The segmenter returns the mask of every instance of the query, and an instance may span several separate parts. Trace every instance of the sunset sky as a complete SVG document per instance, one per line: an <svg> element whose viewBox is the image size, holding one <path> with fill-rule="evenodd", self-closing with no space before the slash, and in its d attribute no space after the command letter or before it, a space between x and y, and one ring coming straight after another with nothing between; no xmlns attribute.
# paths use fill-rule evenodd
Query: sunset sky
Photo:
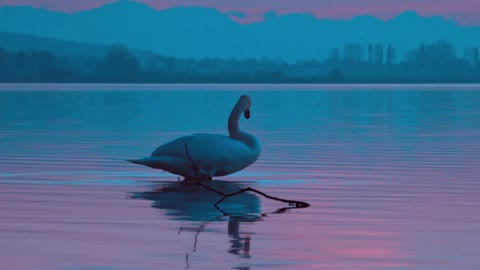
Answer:
<svg viewBox="0 0 480 270"><path fill-rule="evenodd" d="M416 10L420 15L427 16L438 15L455 20L464 25L480 25L480 0L338 0L334 1L328 0L217 0L137 0L151 6L156 9L163 9L178 6L199 6L216 8L222 12L238 11L246 14L245 21L257 21L263 19L263 13L270 11L275 11L282 14L287 13L299 13L307 12L323 18L335 18L348 19L358 15L370 14L384 19L388 19L406 10ZM36 7L43 7L52 10L68 12L74 12L98 7L105 4L115 2L119 0L0 0L0 6L26 5Z"/></svg>

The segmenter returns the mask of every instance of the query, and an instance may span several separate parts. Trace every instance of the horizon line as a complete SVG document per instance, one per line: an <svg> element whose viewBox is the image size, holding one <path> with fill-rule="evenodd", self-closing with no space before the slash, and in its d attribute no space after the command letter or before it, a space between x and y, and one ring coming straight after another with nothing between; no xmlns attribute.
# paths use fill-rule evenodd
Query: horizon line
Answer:
<svg viewBox="0 0 480 270"><path fill-rule="evenodd" d="M480 83L310 83L213 83L0 83L0 91L112 91L131 91L132 86L138 87L140 91L165 91L169 90L174 91L190 90L195 87L214 87L207 89L210 91L223 90L228 86L230 91L250 90L265 91L289 91L293 90L298 91L328 91L332 90L337 91L349 90L353 89L360 90L367 87L371 90L381 90L392 87L399 87L396 89L389 89L390 91L409 90L423 90L436 89L437 91L452 90L466 91L467 90L479 90ZM60 87L56 89L45 90L45 86ZM119 87L114 90L110 87ZM92 90L92 86L98 87Z"/></svg>

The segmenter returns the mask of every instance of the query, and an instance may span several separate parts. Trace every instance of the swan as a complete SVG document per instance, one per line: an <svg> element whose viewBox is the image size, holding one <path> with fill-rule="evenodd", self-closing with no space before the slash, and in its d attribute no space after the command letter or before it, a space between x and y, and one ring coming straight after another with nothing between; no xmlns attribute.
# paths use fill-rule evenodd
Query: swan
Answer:
<svg viewBox="0 0 480 270"><path fill-rule="evenodd" d="M242 95L232 110L228 119L228 128L229 136L218 134L212 134L198 133L180 137L172 141L165 143L154 150L149 157L133 160L126 160L132 163L166 171L173 174L182 176L187 180L195 180L198 174L198 180L212 180L213 177L228 175L244 169L254 163L259 157L261 153L261 148L260 143L256 137L239 129L239 120L242 113L246 119L250 119L250 114L251 98L247 95ZM188 155L187 156L185 145L187 145L189 155L197 168L197 175Z"/></svg>

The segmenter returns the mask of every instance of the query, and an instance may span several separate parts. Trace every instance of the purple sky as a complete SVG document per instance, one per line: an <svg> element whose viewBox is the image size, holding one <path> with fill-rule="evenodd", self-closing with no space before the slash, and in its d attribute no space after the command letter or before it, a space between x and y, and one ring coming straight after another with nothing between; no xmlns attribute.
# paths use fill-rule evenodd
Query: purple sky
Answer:
<svg viewBox="0 0 480 270"><path fill-rule="evenodd" d="M450 19L454 19L465 25L480 25L480 0L334 0L336 1L328 0L137 0L141 2L148 4L157 9L162 9L175 6L196 6L213 7L223 12L238 11L246 13L249 17L246 21L252 21L259 20L264 12L275 10L279 13L302 12L314 13L318 17L339 18L346 19L359 15L370 14L385 19L390 18L406 10L415 10L422 16L440 15ZM36 7L46 7L47 9L71 12L88 9L114 2L119 0L0 0L0 5L28 5Z"/></svg>

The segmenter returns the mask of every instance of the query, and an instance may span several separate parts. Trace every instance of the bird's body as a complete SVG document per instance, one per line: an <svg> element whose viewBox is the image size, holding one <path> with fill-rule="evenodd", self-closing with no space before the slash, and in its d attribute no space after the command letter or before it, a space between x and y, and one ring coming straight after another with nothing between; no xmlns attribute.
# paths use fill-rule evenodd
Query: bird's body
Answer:
<svg viewBox="0 0 480 270"><path fill-rule="evenodd" d="M258 157L253 155L247 145L228 136L217 134L204 134L200 133L181 137L160 146L149 157L132 162L157 169L161 169L177 175L181 175L188 179L194 179L196 176L192 161L198 169L198 175L201 179L228 175L243 169L255 162ZM187 154L187 149L192 160L191 162Z"/></svg>
<svg viewBox="0 0 480 270"><path fill-rule="evenodd" d="M244 112L246 117L249 117L250 98L247 96L242 96L234 108L230 116L228 125L229 129L229 136L218 134L207 134L201 133L180 137L174 140L164 144L155 149L149 157L136 160L129 160L130 162L150 167L156 169L161 169L177 175L181 175L187 179L194 179L198 177L201 180L210 179L215 176L223 176L231 174L241 170L254 163L259 157L261 150L260 143L253 135L240 131L238 127L238 121L242 112Z"/></svg>

